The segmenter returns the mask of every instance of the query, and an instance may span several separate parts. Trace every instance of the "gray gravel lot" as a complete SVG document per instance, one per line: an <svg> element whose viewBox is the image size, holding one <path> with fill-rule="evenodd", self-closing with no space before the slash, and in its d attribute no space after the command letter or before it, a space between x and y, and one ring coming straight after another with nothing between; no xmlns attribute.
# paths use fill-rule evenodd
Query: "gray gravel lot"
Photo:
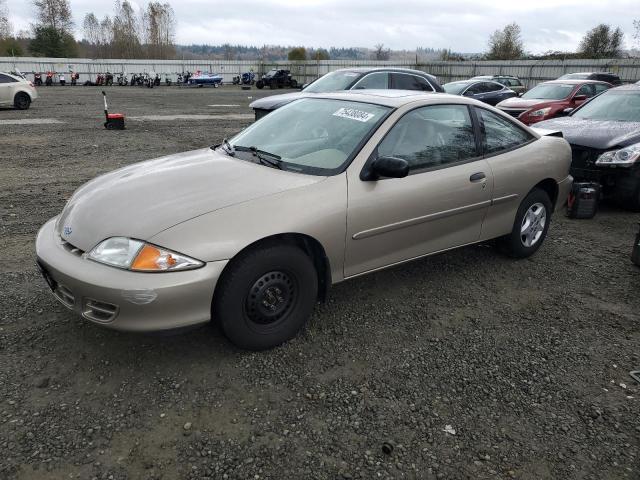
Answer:
<svg viewBox="0 0 640 480"><path fill-rule="evenodd" d="M557 214L544 247L531 259L513 262L487 245L469 247L334 286L328 302L318 306L307 330L296 340L269 352L247 353L232 347L215 327L210 326L175 336L123 334L96 327L72 315L55 301L34 267L34 237L40 225L59 212L74 189L96 175L136 161L210 145L250 123L249 97L274 93L234 88L204 89L113 87L108 90L112 110L136 117L124 132L106 132L102 127L100 89L88 87L40 88L42 96L27 112L0 109L0 479L334 479L338 478L479 479L640 479L640 385L629 376L629 370L640 369L640 270L628 261L639 215L605 206L593 221L571 221ZM10 125L2 120L34 120ZM50 118L64 123L37 123Z"/></svg>

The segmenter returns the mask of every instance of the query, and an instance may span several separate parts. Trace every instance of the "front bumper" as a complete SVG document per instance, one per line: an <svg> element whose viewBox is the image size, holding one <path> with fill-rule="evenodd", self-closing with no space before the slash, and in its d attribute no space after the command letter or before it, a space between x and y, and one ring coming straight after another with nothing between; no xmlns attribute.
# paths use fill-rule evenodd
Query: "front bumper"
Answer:
<svg viewBox="0 0 640 480"><path fill-rule="evenodd" d="M89 321L115 329L130 331L158 331L190 326L207 322L211 317L211 304L215 287L227 261L208 262L203 268L182 272L148 273L133 272L108 266L86 259L69 247L55 231L55 219L50 219L39 231L36 241L36 252L38 263L56 298L64 305Z"/></svg>

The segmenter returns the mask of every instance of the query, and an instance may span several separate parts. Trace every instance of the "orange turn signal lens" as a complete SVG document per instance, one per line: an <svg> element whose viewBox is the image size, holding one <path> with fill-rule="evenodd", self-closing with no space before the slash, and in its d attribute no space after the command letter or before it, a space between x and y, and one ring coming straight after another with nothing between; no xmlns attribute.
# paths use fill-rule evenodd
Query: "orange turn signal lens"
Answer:
<svg viewBox="0 0 640 480"><path fill-rule="evenodd" d="M131 270L156 271L161 271L169 269L177 263L176 259L168 252L162 251L156 247L149 245L145 245L139 252L131 266Z"/></svg>

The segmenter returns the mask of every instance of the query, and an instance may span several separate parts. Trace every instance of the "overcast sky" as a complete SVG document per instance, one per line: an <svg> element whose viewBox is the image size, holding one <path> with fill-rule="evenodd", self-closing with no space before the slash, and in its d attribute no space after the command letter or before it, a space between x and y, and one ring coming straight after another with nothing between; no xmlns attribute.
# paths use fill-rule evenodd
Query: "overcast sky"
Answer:
<svg viewBox="0 0 640 480"><path fill-rule="evenodd" d="M640 0L495 0L479 2L472 0L269 0L169 0L177 17L177 43L184 44L192 43L261 45L265 44L300 45L315 47L348 46L371 47L380 42L393 49L413 49L417 47L449 48L461 52L481 52L486 50L488 36L495 30L514 20L521 26L526 50L534 54L550 50L574 51L585 31L602 22L621 27L625 33L627 47L636 46L633 37L633 18L640 19ZM92 11L99 17L112 13L114 3L110 0L70 0L78 37L82 37L81 26L84 15ZM28 28L33 16L33 6L31 0L7 0L11 20L16 30ZM137 8L147 3L142 0L131 0Z"/></svg>

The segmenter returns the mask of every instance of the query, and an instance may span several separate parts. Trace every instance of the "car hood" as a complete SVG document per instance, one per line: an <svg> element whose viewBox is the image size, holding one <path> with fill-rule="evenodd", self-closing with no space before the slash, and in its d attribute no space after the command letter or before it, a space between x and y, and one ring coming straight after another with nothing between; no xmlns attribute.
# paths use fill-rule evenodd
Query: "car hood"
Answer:
<svg viewBox="0 0 640 480"><path fill-rule="evenodd" d="M544 107L557 102L551 101L539 99L523 99L519 97L514 97L505 100L501 102L496 106L499 108L508 108L525 109L529 109L537 106Z"/></svg>
<svg viewBox="0 0 640 480"><path fill-rule="evenodd" d="M301 92L295 92L293 93L282 94L269 96L256 100L249 105L252 109L274 110L297 99L308 97L313 94Z"/></svg>
<svg viewBox="0 0 640 480"><path fill-rule="evenodd" d="M536 124L536 127L551 130L558 130L562 132L564 137L570 144L577 145L603 150L611 149L617 147L621 147L640 142L640 123L636 122L627 122L592 120L575 118L570 116L547 120Z"/></svg>
<svg viewBox="0 0 640 480"><path fill-rule="evenodd" d="M123 236L145 240L166 229L198 216L236 204L322 181L324 177L314 176L284 171L227 156L207 148L165 157L132 165L98 177L79 188L73 195L65 207L56 224L56 229L62 238L81 250L89 250L102 240L114 236Z"/></svg>

